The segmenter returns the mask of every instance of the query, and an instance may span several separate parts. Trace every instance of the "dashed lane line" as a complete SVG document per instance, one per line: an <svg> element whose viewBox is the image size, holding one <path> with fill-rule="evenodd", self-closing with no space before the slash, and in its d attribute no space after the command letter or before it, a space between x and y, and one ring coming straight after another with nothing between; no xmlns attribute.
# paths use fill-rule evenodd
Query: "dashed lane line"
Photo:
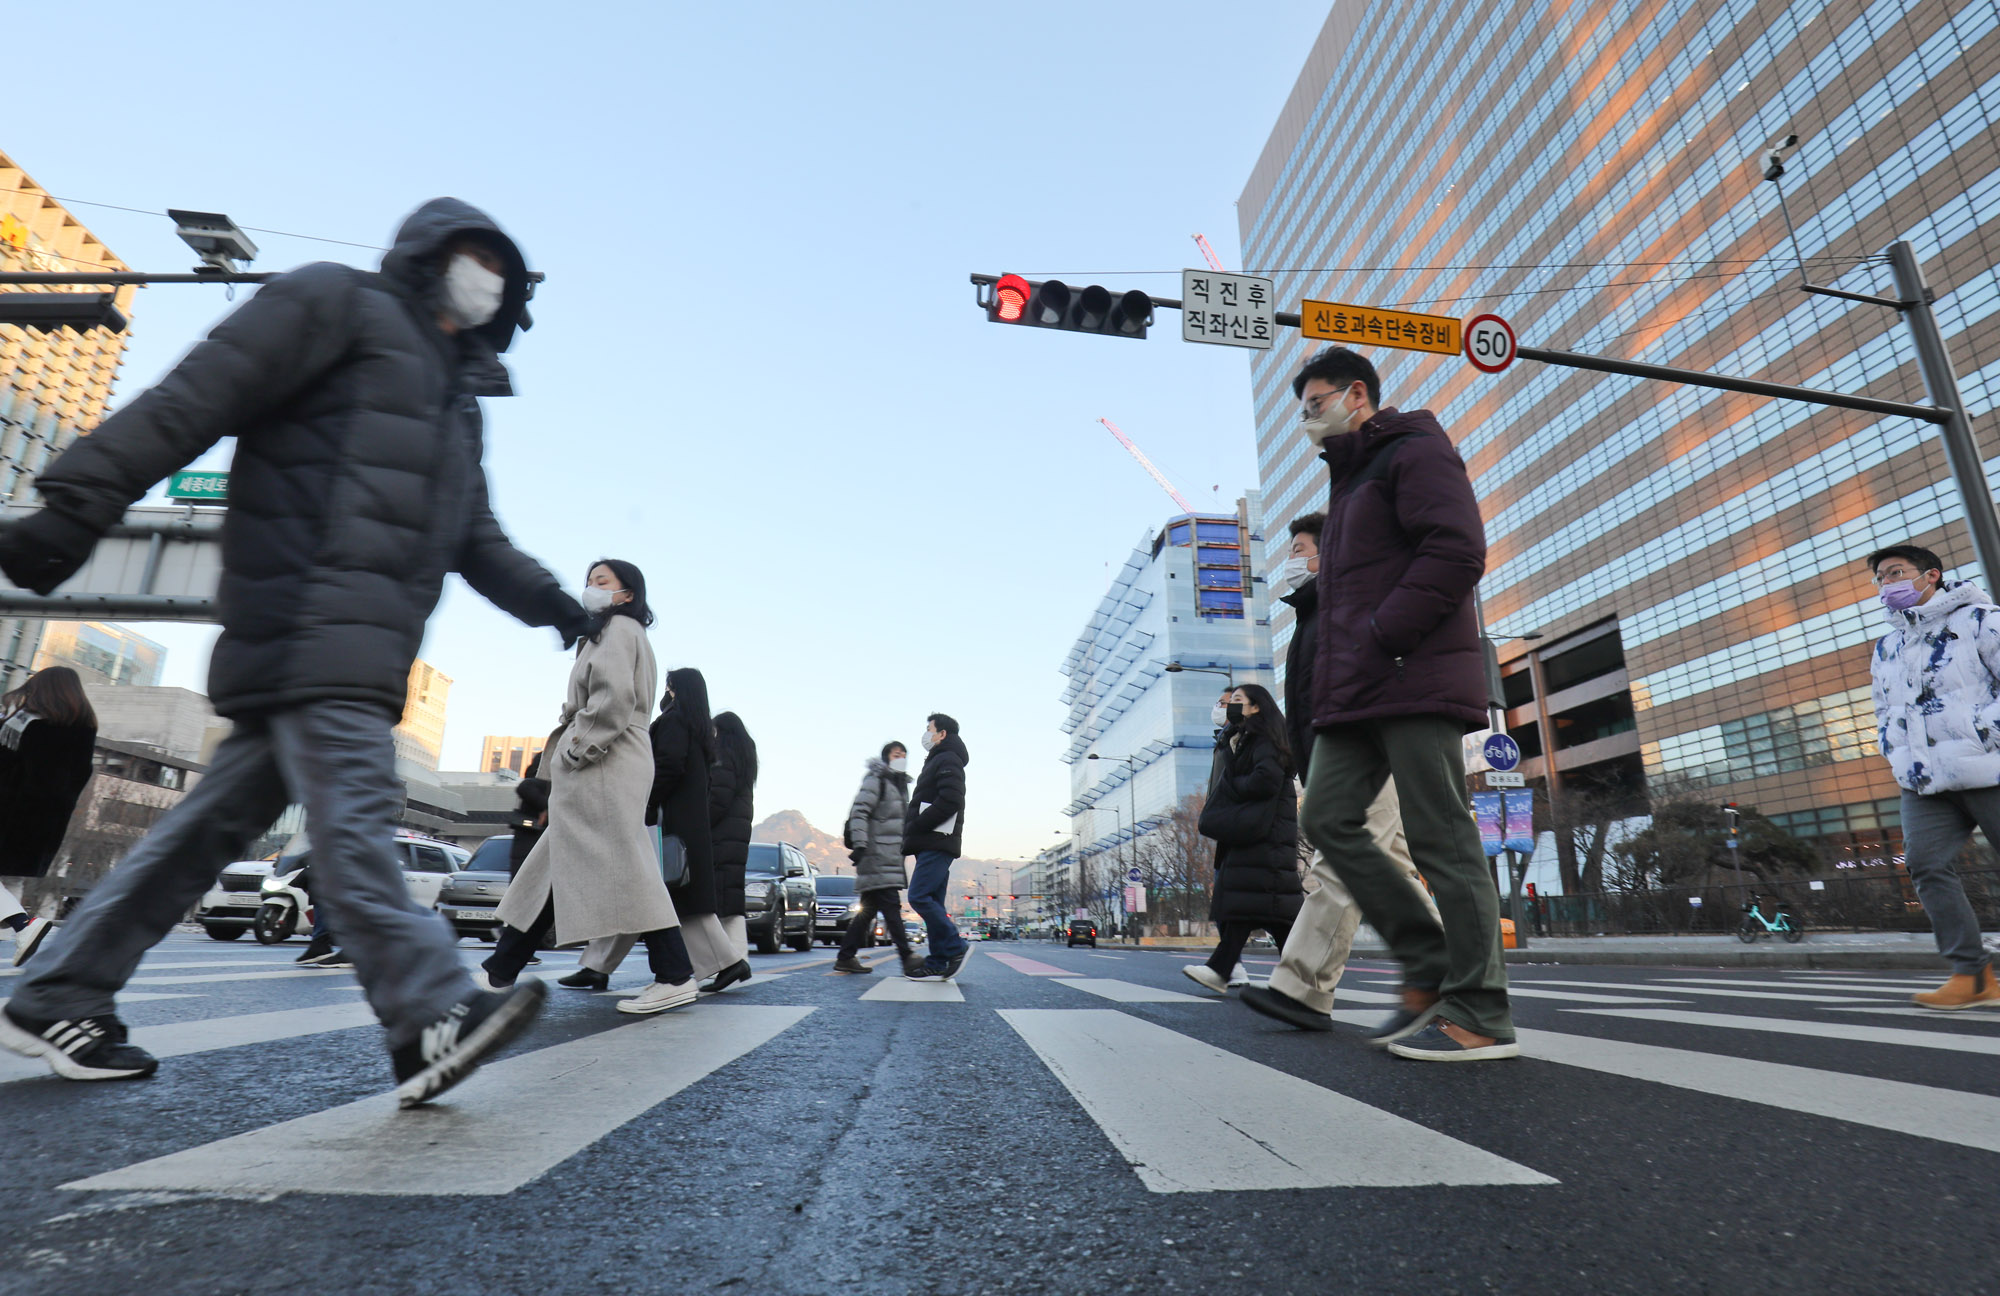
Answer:
<svg viewBox="0 0 2000 1296"><path fill-rule="evenodd" d="M1199 996L1147 986L1111 978L1086 978L1066 977L1054 979L1053 983L1071 987L1117 1003L1214 1003L1222 1001L1223 996Z"/></svg>
<svg viewBox="0 0 2000 1296"><path fill-rule="evenodd" d="M872 985L859 999L866 1002L929 1003L961 1003L965 1001L964 994L955 980L939 980L933 979L911 980L900 977L891 977Z"/></svg>
<svg viewBox="0 0 2000 1296"><path fill-rule="evenodd" d="M1565 1011L1581 1014L1832 1039L1845 1041L1948 1050L2000 1056L2000 1038L1838 1023L1649 1008L1635 1009L1570 1009Z"/></svg>

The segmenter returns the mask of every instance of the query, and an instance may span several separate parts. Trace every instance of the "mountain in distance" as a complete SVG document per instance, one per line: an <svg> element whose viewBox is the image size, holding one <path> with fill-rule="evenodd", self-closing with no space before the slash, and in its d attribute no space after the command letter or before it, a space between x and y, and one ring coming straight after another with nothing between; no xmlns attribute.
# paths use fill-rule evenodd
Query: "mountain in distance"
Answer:
<svg viewBox="0 0 2000 1296"><path fill-rule="evenodd" d="M819 830L799 811L788 809L771 814L753 828L752 840L783 842L796 846L821 873L852 877L854 869L840 836ZM1012 887L1013 871L1023 866L1023 861L994 861L966 859L953 863L950 902L954 914L962 907L961 891L1005 892ZM1022 901L1024 912L1029 902Z"/></svg>

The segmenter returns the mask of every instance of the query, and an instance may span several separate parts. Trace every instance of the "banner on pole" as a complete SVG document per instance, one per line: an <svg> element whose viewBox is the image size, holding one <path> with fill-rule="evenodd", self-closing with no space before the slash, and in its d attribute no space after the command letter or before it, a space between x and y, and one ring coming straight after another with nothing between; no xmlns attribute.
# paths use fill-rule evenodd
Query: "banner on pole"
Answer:
<svg viewBox="0 0 2000 1296"><path fill-rule="evenodd" d="M1524 857L1533 853L1536 841L1533 819L1533 790L1524 788L1498 794L1504 799L1504 849L1517 852Z"/></svg>
<svg viewBox="0 0 2000 1296"><path fill-rule="evenodd" d="M1490 857L1498 856L1505 848L1505 833L1503 794L1496 792L1479 792L1472 794L1473 810L1486 855Z"/></svg>

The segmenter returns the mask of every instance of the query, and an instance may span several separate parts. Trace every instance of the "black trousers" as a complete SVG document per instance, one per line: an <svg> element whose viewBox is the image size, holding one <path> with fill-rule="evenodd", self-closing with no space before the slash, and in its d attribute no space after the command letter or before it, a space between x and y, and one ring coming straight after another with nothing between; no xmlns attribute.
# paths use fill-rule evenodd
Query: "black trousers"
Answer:
<svg viewBox="0 0 2000 1296"><path fill-rule="evenodd" d="M1225 978L1231 974L1252 934L1260 928L1269 932L1281 951L1291 930L1291 923L1273 925L1262 922L1226 922L1218 925L1219 937L1218 946L1207 961L1207 965Z"/></svg>
<svg viewBox="0 0 2000 1296"><path fill-rule="evenodd" d="M555 923L555 909L551 898L530 930L524 931L502 925L494 953L481 964L491 980L498 985L511 984L546 940ZM678 926L645 933L641 938L647 946L649 968L657 982L678 984L693 978L693 967L684 941Z"/></svg>
<svg viewBox="0 0 2000 1296"><path fill-rule="evenodd" d="M913 953L901 915L901 891L896 888L878 888L859 893L861 908L849 923L839 951L841 958L853 957L862 946L870 940L876 916L880 914L888 934L902 957L908 959Z"/></svg>

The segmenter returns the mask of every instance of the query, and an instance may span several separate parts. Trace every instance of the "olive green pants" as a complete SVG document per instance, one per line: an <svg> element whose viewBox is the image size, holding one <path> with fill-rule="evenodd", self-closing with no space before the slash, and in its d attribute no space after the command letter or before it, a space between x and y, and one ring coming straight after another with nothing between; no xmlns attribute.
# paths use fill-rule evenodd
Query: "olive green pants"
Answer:
<svg viewBox="0 0 2000 1296"><path fill-rule="evenodd" d="M1463 766L1462 725L1446 717L1411 716L1318 729L1301 814L1301 828L1350 891L1363 915L1402 965L1405 984L1440 994L1440 1017L1467 1030L1503 1041L1514 1040L1502 954L1497 888L1470 809ZM1435 917L1369 830L1367 813L1386 780L1393 776L1401 802L1403 824L1412 860L1436 898Z"/></svg>

